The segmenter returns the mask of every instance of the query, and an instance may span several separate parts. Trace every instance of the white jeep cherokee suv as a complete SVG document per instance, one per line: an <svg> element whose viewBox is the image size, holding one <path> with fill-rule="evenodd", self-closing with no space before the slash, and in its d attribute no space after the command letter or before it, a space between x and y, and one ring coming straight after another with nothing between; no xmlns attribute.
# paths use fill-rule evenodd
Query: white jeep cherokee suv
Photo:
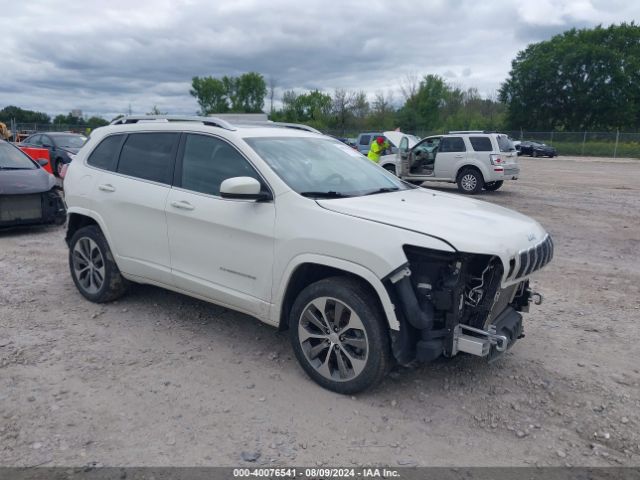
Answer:
<svg viewBox="0 0 640 480"><path fill-rule="evenodd" d="M125 117L113 125L96 129L69 168L64 183L69 212L67 237L71 277L82 295L93 302L107 302L122 296L129 281L156 285L249 314L280 329L288 329L295 354L309 376L323 387L342 393L358 392L380 381L393 363L407 364L465 353L492 358L507 350L523 333L521 313L537 295L529 289L528 276L552 260L552 239L537 222L519 213L483 202L415 187L401 180L342 143L320 134L282 126L239 126L211 117Z"/></svg>

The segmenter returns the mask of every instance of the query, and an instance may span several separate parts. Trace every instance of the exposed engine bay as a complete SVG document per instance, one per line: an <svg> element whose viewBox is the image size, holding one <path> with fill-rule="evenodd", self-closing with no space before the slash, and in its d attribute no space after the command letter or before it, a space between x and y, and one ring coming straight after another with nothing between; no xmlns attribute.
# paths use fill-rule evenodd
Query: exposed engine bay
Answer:
<svg viewBox="0 0 640 480"><path fill-rule="evenodd" d="M415 360L426 362L434 360L441 355L450 357L462 352L494 359L513 345L516 340L523 337L522 316L519 312L526 312L532 298L541 301L541 295L531 292L526 278L503 289L501 285L505 271L499 257L473 254L440 252L416 247L404 246L408 263L388 277L385 284L396 306L396 311L401 323L400 331L393 333L392 350L399 363L408 364Z"/></svg>

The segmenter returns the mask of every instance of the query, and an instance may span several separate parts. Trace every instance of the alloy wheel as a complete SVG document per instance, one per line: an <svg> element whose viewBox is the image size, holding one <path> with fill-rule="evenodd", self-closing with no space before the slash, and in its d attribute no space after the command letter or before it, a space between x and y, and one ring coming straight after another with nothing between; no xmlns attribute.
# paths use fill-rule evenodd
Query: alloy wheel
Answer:
<svg viewBox="0 0 640 480"><path fill-rule="evenodd" d="M88 237L82 237L76 243L73 250L72 262L74 273L81 287L89 294L95 294L100 290L104 282L105 276L105 263L102 253L94 240Z"/></svg>
<svg viewBox="0 0 640 480"><path fill-rule="evenodd" d="M476 188L477 184L477 180L475 176L471 174L466 174L462 177L461 182L462 188L466 191L472 191Z"/></svg>
<svg viewBox="0 0 640 480"><path fill-rule="evenodd" d="M307 362L319 373L324 377L333 381L346 381L354 379L364 370L369 352L368 338L363 323L357 314L346 304L334 298L328 297L319 297L310 302L303 311L298 323L298 339Z"/></svg>

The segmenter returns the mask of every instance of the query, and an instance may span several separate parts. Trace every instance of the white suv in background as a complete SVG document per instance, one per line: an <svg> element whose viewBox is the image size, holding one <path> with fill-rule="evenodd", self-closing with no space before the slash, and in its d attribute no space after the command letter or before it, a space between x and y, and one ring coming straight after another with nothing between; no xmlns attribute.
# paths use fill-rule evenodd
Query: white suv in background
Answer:
<svg viewBox="0 0 640 480"><path fill-rule="evenodd" d="M379 165L411 183L420 184L426 181L434 181L456 183L461 193L474 194L480 192L483 188L488 191L494 191L500 188L505 180L517 180L520 171L517 161L518 156L515 147L507 135L480 131L453 131L445 135L427 137L416 143L414 136L396 132L384 132L385 136L398 146L398 153L381 157Z"/></svg>
<svg viewBox="0 0 640 480"><path fill-rule="evenodd" d="M124 117L110 126L96 129L67 171L65 186L69 214L67 236L71 277L81 294L93 302L107 302L124 295L129 281L155 285L243 312L290 333L293 350L304 370L321 386L342 393L358 392L380 381L394 362L406 364L464 352L482 357L498 356L522 336L522 313L536 295L529 288L528 276L552 260L552 239L537 222L514 211L475 200L414 187L376 165L351 148L331 138L291 126L236 125L212 117Z"/></svg>

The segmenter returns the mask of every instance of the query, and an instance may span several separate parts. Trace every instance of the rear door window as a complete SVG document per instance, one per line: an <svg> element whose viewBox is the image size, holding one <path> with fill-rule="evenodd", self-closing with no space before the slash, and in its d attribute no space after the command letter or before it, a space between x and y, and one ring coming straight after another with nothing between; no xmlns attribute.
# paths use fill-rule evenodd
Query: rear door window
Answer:
<svg viewBox="0 0 640 480"><path fill-rule="evenodd" d="M371 136L369 135L362 135L360 139L360 145L369 145L371 138Z"/></svg>
<svg viewBox="0 0 640 480"><path fill-rule="evenodd" d="M122 148L117 167L117 172L126 175L160 183L170 184L173 174L173 165L178 142L179 134L175 133L153 132L155 133L139 133L129 134Z"/></svg>
<svg viewBox="0 0 640 480"><path fill-rule="evenodd" d="M470 135L469 140L474 151L479 152L489 152L493 150L491 139L488 137L471 137Z"/></svg>
<svg viewBox="0 0 640 480"><path fill-rule="evenodd" d="M111 135L102 140L102 141L93 151L88 158L87 163L88 165L105 170L114 171L119 151L125 135Z"/></svg>
<svg viewBox="0 0 640 480"><path fill-rule="evenodd" d="M465 152L466 150L464 141L462 137L445 137L441 139L439 146L439 153L458 152Z"/></svg>

